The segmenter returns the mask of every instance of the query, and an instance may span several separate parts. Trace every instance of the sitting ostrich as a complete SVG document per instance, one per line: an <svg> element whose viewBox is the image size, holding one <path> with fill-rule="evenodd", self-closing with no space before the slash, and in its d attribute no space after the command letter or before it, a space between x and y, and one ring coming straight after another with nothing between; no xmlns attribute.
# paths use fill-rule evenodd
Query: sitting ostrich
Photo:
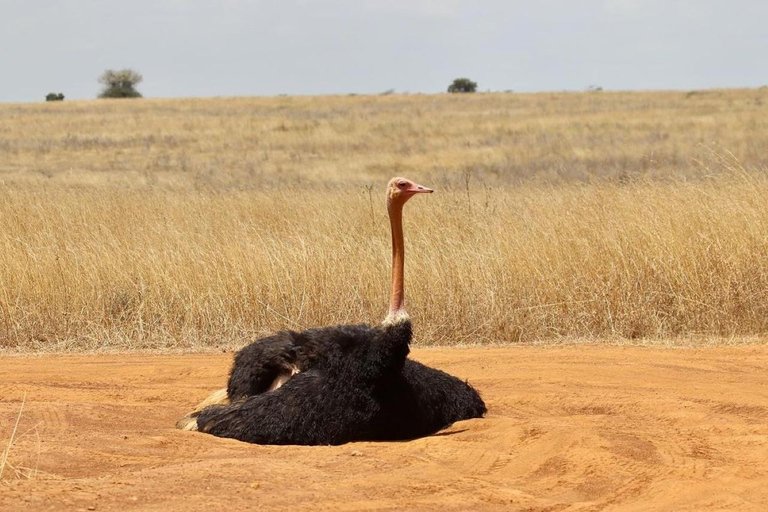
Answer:
<svg viewBox="0 0 768 512"><path fill-rule="evenodd" d="M392 276L389 314L380 326L348 325L310 329L301 332L282 331L248 345L236 355L227 388L214 394L177 423L177 427L260 444L339 444L356 440L383 440L408 439L429 435L460 420L483 416L486 411L485 403L471 386L457 378L407 358L412 337L412 324L404 308L404 241L402 225L402 207L414 195L433 191L403 178L393 178L387 188L387 205L392 233Z"/></svg>

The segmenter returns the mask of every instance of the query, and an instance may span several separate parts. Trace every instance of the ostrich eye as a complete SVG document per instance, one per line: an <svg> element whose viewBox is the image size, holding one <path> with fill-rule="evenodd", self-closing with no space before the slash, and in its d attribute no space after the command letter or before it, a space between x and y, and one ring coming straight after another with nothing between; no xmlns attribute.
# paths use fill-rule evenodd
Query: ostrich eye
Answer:
<svg viewBox="0 0 768 512"><path fill-rule="evenodd" d="M401 188L404 188L408 185L404 182L402 182L397 185Z"/></svg>

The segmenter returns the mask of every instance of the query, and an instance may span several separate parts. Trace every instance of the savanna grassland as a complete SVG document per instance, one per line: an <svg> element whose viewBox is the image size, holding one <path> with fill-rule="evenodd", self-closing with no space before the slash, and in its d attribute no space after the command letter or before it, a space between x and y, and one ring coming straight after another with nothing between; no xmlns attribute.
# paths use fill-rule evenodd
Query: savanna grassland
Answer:
<svg viewBox="0 0 768 512"><path fill-rule="evenodd" d="M587 339L695 344L760 339L768 328L768 89L676 92L356 96L352 97L94 101L0 106L0 347L14 351L233 347L266 331L347 322L377 322L386 311L389 273L389 232L382 189L391 176L403 175L436 189L436 195L415 198L406 208L407 298L421 344L525 343Z"/></svg>

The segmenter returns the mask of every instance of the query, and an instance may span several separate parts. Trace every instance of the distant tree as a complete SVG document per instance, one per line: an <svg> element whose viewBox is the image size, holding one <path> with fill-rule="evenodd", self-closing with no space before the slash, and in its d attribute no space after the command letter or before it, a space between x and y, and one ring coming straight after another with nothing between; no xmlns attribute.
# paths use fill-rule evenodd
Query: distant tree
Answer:
<svg viewBox="0 0 768 512"><path fill-rule="evenodd" d="M46 101L63 101L65 97L63 93L55 93L51 92L46 95Z"/></svg>
<svg viewBox="0 0 768 512"><path fill-rule="evenodd" d="M99 79L99 82L103 84L104 88L98 98L138 98L143 96L134 87L144 79L141 74L131 69L116 70L106 70Z"/></svg>
<svg viewBox="0 0 768 512"><path fill-rule="evenodd" d="M472 93L476 92L477 88L477 83L472 81L467 78L458 78L453 81L453 83L448 87L447 91L450 93Z"/></svg>

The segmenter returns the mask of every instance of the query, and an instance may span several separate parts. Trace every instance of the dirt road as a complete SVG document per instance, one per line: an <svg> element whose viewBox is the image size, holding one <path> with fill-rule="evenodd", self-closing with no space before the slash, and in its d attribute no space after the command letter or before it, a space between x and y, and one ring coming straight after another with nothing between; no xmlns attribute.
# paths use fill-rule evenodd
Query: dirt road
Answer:
<svg viewBox="0 0 768 512"><path fill-rule="evenodd" d="M173 429L174 422L199 400L224 383L231 355L154 356L150 355L5 357L0 362L0 452L7 446L25 393L26 401L0 484L0 510L230 510L257 509L378 510L395 508L453 510L768 510L768 346L690 350L582 346L558 348L527 347L414 350L413 357L470 380L482 393L489 407L488 418L459 423L437 436L401 443L357 443L336 447L263 447Z"/></svg>

